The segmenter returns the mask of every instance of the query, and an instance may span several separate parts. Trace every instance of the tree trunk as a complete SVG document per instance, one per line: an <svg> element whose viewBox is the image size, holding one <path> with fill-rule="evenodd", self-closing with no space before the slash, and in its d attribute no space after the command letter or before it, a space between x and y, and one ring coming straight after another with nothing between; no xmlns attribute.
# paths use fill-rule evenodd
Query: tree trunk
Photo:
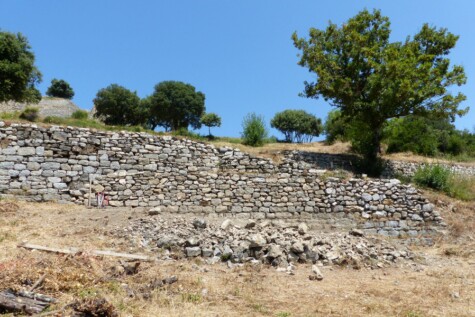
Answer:
<svg viewBox="0 0 475 317"><path fill-rule="evenodd" d="M379 127L372 128L373 134L370 140L367 148L364 154L364 161L365 159L364 166L365 172L371 176L379 176L382 170L382 161L380 156L381 152L382 129L380 125Z"/></svg>

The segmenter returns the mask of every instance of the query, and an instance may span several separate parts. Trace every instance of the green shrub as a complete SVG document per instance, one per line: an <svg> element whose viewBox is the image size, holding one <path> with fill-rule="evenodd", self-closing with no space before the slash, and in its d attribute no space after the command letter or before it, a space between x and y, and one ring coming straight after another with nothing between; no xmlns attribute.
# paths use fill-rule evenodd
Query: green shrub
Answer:
<svg viewBox="0 0 475 317"><path fill-rule="evenodd" d="M16 112L4 112L0 113L0 119L5 120L15 120L19 118L20 114L18 111L14 111Z"/></svg>
<svg viewBox="0 0 475 317"><path fill-rule="evenodd" d="M20 119L27 120L31 122L35 122L38 119L39 115L39 108L35 107L27 107L21 112L20 117Z"/></svg>
<svg viewBox="0 0 475 317"><path fill-rule="evenodd" d="M63 118L55 116L48 116L43 119L43 123L52 124L63 124L65 120Z"/></svg>
<svg viewBox="0 0 475 317"><path fill-rule="evenodd" d="M76 110L71 116L71 118L75 119L82 120L88 119L88 112L84 110Z"/></svg>
<svg viewBox="0 0 475 317"><path fill-rule="evenodd" d="M206 139L204 138L198 134L188 130L187 128L180 128L172 132L172 135L175 136L179 136L186 137L190 139L198 140L202 140Z"/></svg>
<svg viewBox="0 0 475 317"><path fill-rule="evenodd" d="M451 175L451 171L447 168L440 165L425 165L420 168L419 167L414 176L414 180L416 184L422 186L444 191L448 190L449 180Z"/></svg>
<svg viewBox="0 0 475 317"><path fill-rule="evenodd" d="M268 134L268 132L263 117L254 113L249 113L243 120L242 126L243 128L242 137L244 145L257 146L262 146Z"/></svg>

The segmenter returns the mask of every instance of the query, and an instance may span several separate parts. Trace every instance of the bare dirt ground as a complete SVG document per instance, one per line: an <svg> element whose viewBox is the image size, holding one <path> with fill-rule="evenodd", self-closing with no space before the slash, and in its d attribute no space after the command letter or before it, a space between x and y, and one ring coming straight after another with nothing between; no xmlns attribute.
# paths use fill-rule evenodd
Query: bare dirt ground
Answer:
<svg viewBox="0 0 475 317"><path fill-rule="evenodd" d="M412 247L420 255L415 262L401 262L393 267L375 270L340 267L323 267L324 280L320 281L309 281L310 265L298 265L293 276L267 266L247 265L230 269L224 264L207 265L200 259L141 263L137 274L128 275L120 270L119 259L108 257L92 257L87 250L104 249L125 252L147 254L146 250L131 246L125 240L110 233L116 229L127 225L128 221L142 216L143 212L130 209L89 209L78 206L16 202L18 209L0 202L0 290L8 288L20 289L25 288L45 273L47 277L38 292L52 296L60 301L49 310L54 310L74 302L100 297L106 299L121 316L378 316L398 316L411 317L434 316L475 316L475 206L471 203L463 203L427 193L442 211L448 225L448 234L439 238L433 247ZM70 256L27 250L16 247L23 241L53 247L77 247L85 251L80 255ZM155 288L149 287L153 282L173 275L179 279L176 283ZM53 316L69 316L69 310Z"/></svg>

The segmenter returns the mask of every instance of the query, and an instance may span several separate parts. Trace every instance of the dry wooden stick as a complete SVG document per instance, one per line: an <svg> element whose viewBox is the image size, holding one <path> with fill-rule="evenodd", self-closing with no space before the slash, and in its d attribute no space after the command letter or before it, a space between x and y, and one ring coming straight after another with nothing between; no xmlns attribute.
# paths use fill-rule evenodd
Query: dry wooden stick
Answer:
<svg viewBox="0 0 475 317"><path fill-rule="evenodd" d="M31 287L29 291L31 292L41 285L44 281L46 276L46 273L42 275Z"/></svg>
<svg viewBox="0 0 475 317"><path fill-rule="evenodd" d="M70 254L74 255L81 252L81 249L71 247L67 249L48 247L38 245L24 243L17 246L28 249L30 249L65 254ZM133 260L152 261L150 257L143 255L132 254L115 252L106 250L94 250L90 253L97 256L108 256L125 258Z"/></svg>

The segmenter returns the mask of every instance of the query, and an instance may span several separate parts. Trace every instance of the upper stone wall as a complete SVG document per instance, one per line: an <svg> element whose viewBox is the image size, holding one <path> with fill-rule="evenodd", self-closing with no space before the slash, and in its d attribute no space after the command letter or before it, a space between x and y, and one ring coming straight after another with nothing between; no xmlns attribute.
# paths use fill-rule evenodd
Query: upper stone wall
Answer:
<svg viewBox="0 0 475 317"><path fill-rule="evenodd" d="M357 227L376 233L393 236L413 236L430 233L442 224L442 220L432 204L415 188L395 180L355 179L343 180L324 176L312 164L287 157L281 164L275 165L271 160L254 157L232 148L216 148L212 145L166 136L157 136L144 133L114 132L105 132L69 127L55 127L45 128L27 124L13 124L9 127L0 122L0 192L5 196L13 195L28 200L70 202L87 205L91 192L104 191L109 198L111 206L148 207L158 207L162 212L183 213L187 212L231 215L239 217L264 218L309 218L333 228L346 228Z"/></svg>
<svg viewBox="0 0 475 317"><path fill-rule="evenodd" d="M336 154L320 153L300 151L287 151L284 156L296 161L303 161L312 165L317 168L332 170L341 169L353 172L357 172L357 162L358 158L354 155L348 154ZM445 167L458 174L470 176L475 175L475 166L469 166L453 163L432 163L416 162L392 160L386 160L384 169L381 177L388 178L392 178L400 175L405 176L413 176L417 170L419 168L425 165L437 164Z"/></svg>
<svg viewBox="0 0 475 317"><path fill-rule="evenodd" d="M58 117L67 118L71 116L74 112L81 109L70 100L61 98L47 97L43 97L38 104L32 104L20 103L12 101L0 103L0 112L20 112L24 110L27 106L35 107L39 108L39 114L41 117L54 116Z"/></svg>

